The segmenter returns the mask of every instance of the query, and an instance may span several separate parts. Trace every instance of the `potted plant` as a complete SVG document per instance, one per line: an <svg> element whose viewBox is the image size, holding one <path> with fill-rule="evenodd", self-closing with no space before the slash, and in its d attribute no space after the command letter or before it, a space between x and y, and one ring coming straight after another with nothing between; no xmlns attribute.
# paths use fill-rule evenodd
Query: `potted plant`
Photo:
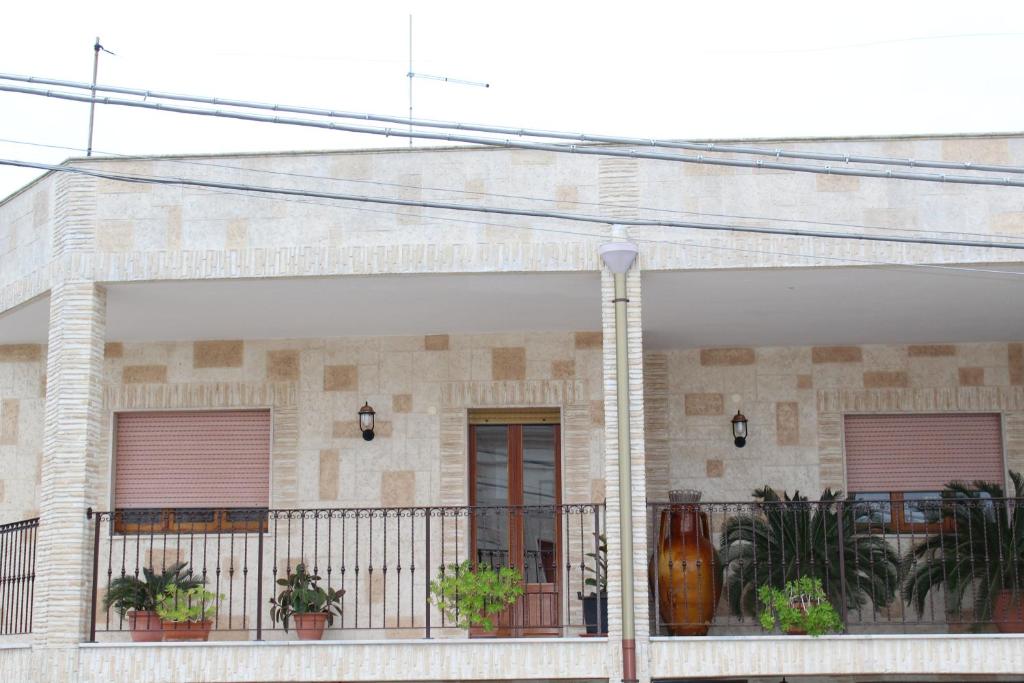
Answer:
<svg viewBox="0 0 1024 683"><path fill-rule="evenodd" d="M856 533L853 505L840 505L839 493L826 488L818 502L810 502L796 491L791 498L786 492L781 496L769 486L753 493L760 502L756 511L734 515L724 522L720 543L726 575L725 584L731 611L737 616L755 614L758 590L765 585L784 590L786 583L805 576L820 579L825 594L831 603L855 611L870 603L875 610L887 606L894 598L899 586L899 556L882 536ZM844 553L837 552L841 544ZM846 582L839 580L845 574Z"/></svg>
<svg viewBox="0 0 1024 683"><path fill-rule="evenodd" d="M982 481L972 483L950 482L941 493L948 501L942 505L943 514L953 527L930 536L914 547L904 556L901 567L903 578L902 593L904 600L913 605L919 616L925 612L929 592L944 586L946 611L958 613L967 593L973 597L974 618L977 623L992 621L1000 632L1024 633L1024 498L1024 475L1010 470L1015 501L1006 500L1001 485Z"/></svg>
<svg viewBox="0 0 1024 683"><path fill-rule="evenodd" d="M186 562L179 562L168 567L158 574L149 566L142 569L142 579L134 575L123 575L113 580L104 598L104 610L108 610L112 607L123 617L128 620L132 640L136 642L148 642L161 641L162 635L160 620L156 612L157 603L167 587L173 585L184 590L202 585L202 579L193 576L191 569L185 570Z"/></svg>
<svg viewBox="0 0 1024 683"><path fill-rule="evenodd" d="M767 631L775 631L777 626L786 633L796 635L809 635L815 637L831 632L840 632L843 627L842 622L826 595L820 579L807 576L802 576L796 580L787 582L783 589L767 585L761 586L758 592L758 600L764 606L759 618L762 628Z"/></svg>
<svg viewBox="0 0 1024 683"><path fill-rule="evenodd" d="M584 568L585 572L592 575L585 578L584 585L596 589L586 595L579 591L578 598L583 602L583 611L587 634L606 634L608 629L607 578L608 573L607 554L607 540L603 533L597 536L598 542L596 552L586 553L585 556L593 561L592 565L588 564Z"/></svg>
<svg viewBox="0 0 1024 683"><path fill-rule="evenodd" d="M280 622L287 633L289 626L289 619L293 619L299 638L305 640L320 640L327 625L333 625L334 614L341 616L341 607L339 603L345 591L319 587L320 576L308 573L304 563L299 563L293 572L289 572L286 578L278 579L277 584L284 587L276 598L271 598L271 618L274 623Z"/></svg>
<svg viewBox="0 0 1024 683"><path fill-rule="evenodd" d="M450 564L441 568L436 579L429 582L433 602L456 627L466 629L474 627L490 632L495 628L494 617L516 602L524 594L522 574L516 569L509 567L492 568L484 565L474 567L471 561L467 560L459 564Z"/></svg>
<svg viewBox="0 0 1024 683"><path fill-rule="evenodd" d="M165 589L156 605L156 611L161 620L163 641L203 641L208 640L212 625L212 617L216 614L217 603L223 596L213 593L200 586L184 589L172 584Z"/></svg>

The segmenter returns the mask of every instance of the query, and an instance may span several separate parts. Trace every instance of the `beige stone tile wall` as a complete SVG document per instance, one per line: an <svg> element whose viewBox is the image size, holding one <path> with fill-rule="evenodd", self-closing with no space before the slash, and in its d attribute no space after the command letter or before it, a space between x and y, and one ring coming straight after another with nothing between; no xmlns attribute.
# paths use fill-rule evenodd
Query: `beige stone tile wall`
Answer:
<svg viewBox="0 0 1024 683"><path fill-rule="evenodd" d="M43 442L46 380L46 346L34 344L0 345L0 524L37 516Z"/></svg>
<svg viewBox="0 0 1024 683"><path fill-rule="evenodd" d="M51 256L51 236L54 208L54 178L51 176L33 184L4 203L0 203L0 288L28 275L47 264Z"/></svg>
<svg viewBox="0 0 1024 683"><path fill-rule="evenodd" d="M886 345L671 350L647 355L647 404L656 408L667 402L668 424L667 449L648 449L651 490L664 496L667 488L702 488L706 500L749 500L751 491L764 484L817 497L823 487L845 488L842 449L842 415L847 412L905 412L974 411L1003 413L1007 463L1011 468L1024 469L1024 359L1019 342L1003 343ZM730 419L740 409L748 419L750 435L746 448L738 449L732 443Z"/></svg>
<svg viewBox="0 0 1024 683"><path fill-rule="evenodd" d="M602 400L600 332L534 333L261 341L239 340L151 343L107 343L105 357L105 439L109 441L111 413L118 410L268 406L274 408L275 442L272 457L272 507L404 506L466 503L466 409L474 407L542 405L563 408L563 496L566 501L587 502L594 494L603 497L603 416L591 407ZM376 439L365 443L357 426L357 411L366 401L376 410ZM443 457L445 417L455 415L455 422L446 434L453 447ZM109 489L96 492L95 504L105 509L111 505ZM110 481L109 461L100 479ZM110 454L110 443L104 443L101 452ZM453 470L446 480L444 467Z"/></svg>

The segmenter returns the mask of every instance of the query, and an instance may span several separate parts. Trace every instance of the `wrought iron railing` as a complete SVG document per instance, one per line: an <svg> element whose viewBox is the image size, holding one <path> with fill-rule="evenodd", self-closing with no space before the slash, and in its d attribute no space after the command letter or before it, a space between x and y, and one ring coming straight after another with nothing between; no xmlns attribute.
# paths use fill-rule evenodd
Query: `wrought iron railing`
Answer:
<svg viewBox="0 0 1024 683"><path fill-rule="evenodd" d="M38 517L6 524L0 526L0 635L11 635L31 633L32 629L36 547Z"/></svg>
<svg viewBox="0 0 1024 683"><path fill-rule="evenodd" d="M748 634L760 631L758 589L765 585L783 589L786 583L804 576L819 579L847 633L1024 631L1024 506L1019 498L932 498L902 501L856 500L717 503L648 503L648 522L651 556L648 572L651 595L652 633L661 635Z"/></svg>
<svg viewBox="0 0 1024 683"><path fill-rule="evenodd" d="M104 595L119 577L144 578L146 568L158 574L179 562L219 598L212 626L213 636L231 639L280 639L290 637L270 617L270 600L282 588L277 584L301 563L321 577L320 586L342 591L340 611L324 638L431 638L441 630L456 634L451 616L440 611L431 597L430 582L467 559L477 566L511 566L521 574L524 596L495 619L494 636L542 635L573 636L593 629L584 616L580 596L594 590L587 579L604 580L604 566L594 561L604 529L604 507L598 503L553 506L294 509L290 510L234 509L121 510L89 513L93 524L94 562L90 640L126 638L131 624L115 607L105 608ZM490 635L474 627L470 636Z"/></svg>

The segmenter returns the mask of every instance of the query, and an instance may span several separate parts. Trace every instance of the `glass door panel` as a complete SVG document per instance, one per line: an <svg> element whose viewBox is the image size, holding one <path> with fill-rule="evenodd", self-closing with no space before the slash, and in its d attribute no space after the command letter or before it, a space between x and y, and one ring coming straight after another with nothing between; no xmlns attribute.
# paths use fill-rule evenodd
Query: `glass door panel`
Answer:
<svg viewBox="0 0 1024 683"><path fill-rule="evenodd" d="M556 489L557 484L556 435L557 427L553 425L523 425L522 430L522 464L523 470L522 505L527 506L553 506L544 510L525 510L523 517L524 574L528 583L555 583L557 567L556 555L556 523L557 515L554 508L557 502Z"/></svg>
<svg viewBox="0 0 1024 683"><path fill-rule="evenodd" d="M473 505L480 508L495 506L503 507L509 505L509 428L505 425L484 425L475 427L475 480L473 484ZM483 510L474 514L476 562L498 568L509 564L509 543L510 539L509 516L505 509Z"/></svg>

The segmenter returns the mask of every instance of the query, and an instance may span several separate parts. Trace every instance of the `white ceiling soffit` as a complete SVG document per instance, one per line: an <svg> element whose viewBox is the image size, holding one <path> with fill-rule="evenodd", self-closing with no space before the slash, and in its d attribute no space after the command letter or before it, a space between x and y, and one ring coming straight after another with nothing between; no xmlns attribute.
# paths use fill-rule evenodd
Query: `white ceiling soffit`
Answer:
<svg viewBox="0 0 1024 683"><path fill-rule="evenodd" d="M577 274L478 274L385 276L355 276L327 278L121 284L108 286L108 340L126 341L303 338L559 330L600 330L600 281L597 273Z"/></svg>
<svg viewBox="0 0 1024 683"><path fill-rule="evenodd" d="M554 330L600 330L599 280L596 273L578 274L514 274L367 276L309 279L141 283L109 286L108 340L140 341L233 338L287 338ZM709 346L1024 341L1024 277L919 269L853 268L651 272L643 274L643 316L646 349L687 348ZM42 297L0 316L0 344L46 343L49 297ZM1024 265L999 267L1024 272Z"/></svg>
<svg viewBox="0 0 1024 683"><path fill-rule="evenodd" d="M686 348L714 346L776 346L787 345L1007 341L1024 339L1024 276L919 268L827 268L715 271L646 272L643 276L643 314L646 349ZM1024 264L983 267L1024 273Z"/></svg>
<svg viewBox="0 0 1024 683"><path fill-rule="evenodd" d="M49 295L39 297L0 315L0 344L39 343L46 343L48 332L49 306Z"/></svg>

